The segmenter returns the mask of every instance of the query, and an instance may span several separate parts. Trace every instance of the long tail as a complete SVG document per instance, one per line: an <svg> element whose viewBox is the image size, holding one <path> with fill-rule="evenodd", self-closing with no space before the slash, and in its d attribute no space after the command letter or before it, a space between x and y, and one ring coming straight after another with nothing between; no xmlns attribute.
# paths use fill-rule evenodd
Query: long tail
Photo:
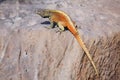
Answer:
<svg viewBox="0 0 120 80"><path fill-rule="evenodd" d="M94 62L93 61L91 57L89 52L84 43L80 37L81 36L77 33L78 34L74 35L80 45L85 52L90 61L93 66L93 67L96 72L97 76L99 76L97 69Z"/></svg>

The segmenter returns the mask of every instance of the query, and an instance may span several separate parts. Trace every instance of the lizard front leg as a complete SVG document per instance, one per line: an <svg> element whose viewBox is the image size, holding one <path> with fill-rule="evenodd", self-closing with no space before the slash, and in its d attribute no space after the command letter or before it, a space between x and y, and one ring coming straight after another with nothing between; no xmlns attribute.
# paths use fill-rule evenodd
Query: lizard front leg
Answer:
<svg viewBox="0 0 120 80"><path fill-rule="evenodd" d="M45 28L50 29L55 27L55 25L53 21L50 21L50 26L45 26Z"/></svg>
<svg viewBox="0 0 120 80"><path fill-rule="evenodd" d="M50 21L50 26L48 27L49 29L54 28L54 22L52 21Z"/></svg>

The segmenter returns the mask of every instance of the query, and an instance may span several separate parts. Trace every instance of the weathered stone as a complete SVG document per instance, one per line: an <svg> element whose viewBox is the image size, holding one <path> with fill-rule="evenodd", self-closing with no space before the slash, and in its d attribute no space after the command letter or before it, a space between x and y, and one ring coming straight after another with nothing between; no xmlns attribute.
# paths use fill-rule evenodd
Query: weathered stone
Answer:
<svg viewBox="0 0 120 80"><path fill-rule="evenodd" d="M9 4L10 0L7 0L0 4L0 38L0 80L120 80L120 11L119 0L98 0L100 1L94 0L71 0L65 1L61 0L51 0L39 1L40 4L36 4L36 0L31 3L34 3L30 5L20 4L18 7L16 4L10 3ZM33 11L37 8L42 8L57 9L62 10L69 14L74 21L75 21L79 28L79 32L88 49L89 49L91 55L99 71L100 77L96 77L95 72L90 62L84 52L79 45L76 40L71 33L67 31L60 33L56 33L56 29L48 29L44 27L49 26L48 19L44 19L37 15ZM22 1L27 1L27 0L19 0ZM29 1L33 0L28 0Z"/></svg>

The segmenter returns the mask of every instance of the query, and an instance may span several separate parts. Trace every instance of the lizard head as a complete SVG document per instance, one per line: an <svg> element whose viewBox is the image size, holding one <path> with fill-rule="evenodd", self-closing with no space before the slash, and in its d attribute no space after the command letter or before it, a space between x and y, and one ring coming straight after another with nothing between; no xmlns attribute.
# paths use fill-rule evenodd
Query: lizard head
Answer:
<svg viewBox="0 0 120 80"><path fill-rule="evenodd" d="M36 14L37 14L44 18L49 18L50 16L50 11L47 9L38 9L37 11L36 9Z"/></svg>

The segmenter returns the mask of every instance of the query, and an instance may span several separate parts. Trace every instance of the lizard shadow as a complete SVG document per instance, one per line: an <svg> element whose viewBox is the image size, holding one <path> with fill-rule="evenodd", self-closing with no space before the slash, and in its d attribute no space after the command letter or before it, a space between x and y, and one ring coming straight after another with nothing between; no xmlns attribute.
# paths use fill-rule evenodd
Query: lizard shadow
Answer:
<svg viewBox="0 0 120 80"><path fill-rule="evenodd" d="M41 22L41 24L50 24L50 22L48 21L43 21L45 22Z"/></svg>
<svg viewBox="0 0 120 80"><path fill-rule="evenodd" d="M40 23L44 25L47 24L45 25L50 25L50 21L45 21L43 22ZM58 27L57 23L54 23L53 26L53 28L55 28L57 24L57 28ZM66 27L64 27L65 31L69 29Z"/></svg>
<svg viewBox="0 0 120 80"><path fill-rule="evenodd" d="M43 21L45 22L41 22L41 24L46 25L51 25L50 21ZM55 22L53 25L53 28L55 28L56 24Z"/></svg>

